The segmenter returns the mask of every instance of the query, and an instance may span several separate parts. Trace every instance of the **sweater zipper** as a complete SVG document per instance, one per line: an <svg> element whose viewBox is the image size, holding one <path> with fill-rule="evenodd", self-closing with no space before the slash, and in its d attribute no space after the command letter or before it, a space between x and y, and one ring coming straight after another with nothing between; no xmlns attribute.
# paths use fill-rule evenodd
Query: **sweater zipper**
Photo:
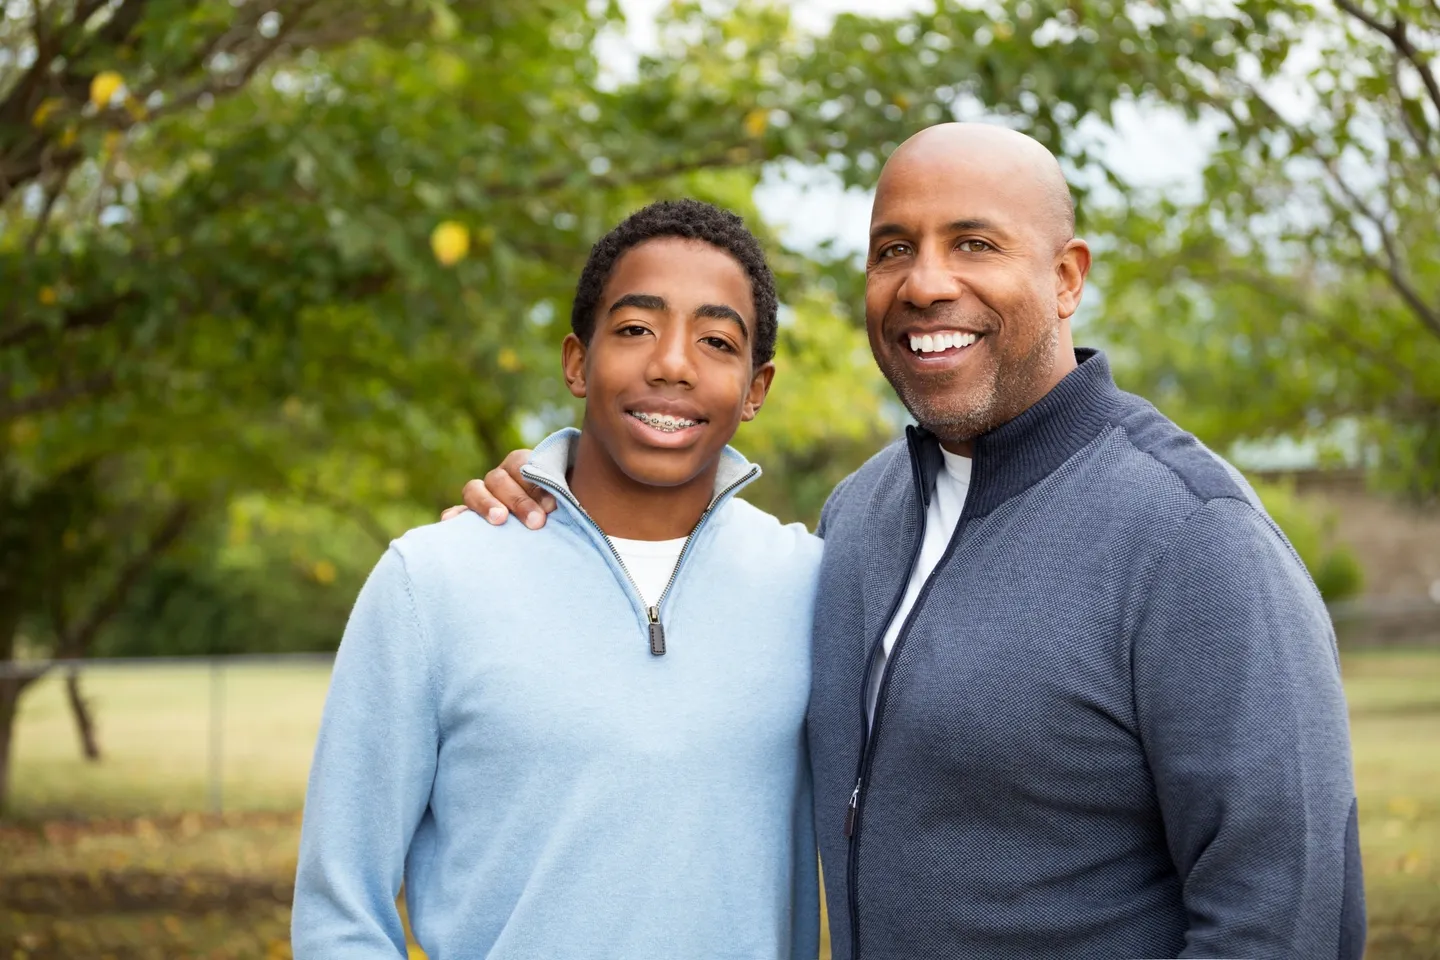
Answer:
<svg viewBox="0 0 1440 960"><path fill-rule="evenodd" d="M660 612L695 537L714 510L728 495L755 476L757 470L752 464L751 469L717 494L706 508L685 541L664 589L654 605L646 605L647 631L650 650L653 656L663 656L666 651L666 638ZM522 475L568 501L603 540L635 593L645 605L644 596L614 544L573 495L566 489L558 485L552 485L539 475L531 473L522 468Z"/></svg>
<svg viewBox="0 0 1440 960"><path fill-rule="evenodd" d="M891 681L889 665L895 661L908 637L911 625L926 600L936 574L946 565L954 552L967 521L973 492L973 479L959 518L945 550L928 576L898 633L879 686L873 719L868 716L868 685L876 656L891 622L899 608L922 550L928 522L928 508L917 443L911 442L913 475L922 512L919 537L907 569L907 576L893 602L882 631L871 648L862 685L860 708L862 727L861 751L857 764L856 782L847 807L844 831L849 844L847 862L847 890L851 938L851 960L860 960L858 905L858 845L860 830L860 816L874 758L874 748L883 716L886 695Z"/></svg>

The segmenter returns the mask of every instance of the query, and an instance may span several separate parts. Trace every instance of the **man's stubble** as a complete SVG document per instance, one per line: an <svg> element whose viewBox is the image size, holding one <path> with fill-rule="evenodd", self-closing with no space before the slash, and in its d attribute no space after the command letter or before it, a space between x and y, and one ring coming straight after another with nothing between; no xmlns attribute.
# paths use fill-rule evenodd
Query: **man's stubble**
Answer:
<svg viewBox="0 0 1440 960"><path fill-rule="evenodd" d="M921 390L908 380L903 371L882 365L882 371L905 406L918 423L944 443L969 442L1015 418L1039 400L1047 390L1055 366L1060 338L1060 321L1057 315L1047 323L1048 328L1022 357L1012 363L1001 359L989 372L989 382L979 388L980 397L968 402L960 389ZM949 378L963 389L966 374L958 371Z"/></svg>

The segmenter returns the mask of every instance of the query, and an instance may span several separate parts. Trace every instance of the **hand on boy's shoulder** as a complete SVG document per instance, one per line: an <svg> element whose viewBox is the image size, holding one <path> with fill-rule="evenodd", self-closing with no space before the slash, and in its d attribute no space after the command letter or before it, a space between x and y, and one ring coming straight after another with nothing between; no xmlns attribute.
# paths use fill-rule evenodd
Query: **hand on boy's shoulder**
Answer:
<svg viewBox="0 0 1440 960"><path fill-rule="evenodd" d="M524 525L532 529L539 529L545 525L546 515L557 508L555 498L539 487L526 481L519 471L529 460L531 452L528 448L510 452L500 466L489 471L483 479L470 479L462 489L463 504L453 506L443 511L440 518L444 522L471 510L493 525L503 525L511 515L522 519Z"/></svg>

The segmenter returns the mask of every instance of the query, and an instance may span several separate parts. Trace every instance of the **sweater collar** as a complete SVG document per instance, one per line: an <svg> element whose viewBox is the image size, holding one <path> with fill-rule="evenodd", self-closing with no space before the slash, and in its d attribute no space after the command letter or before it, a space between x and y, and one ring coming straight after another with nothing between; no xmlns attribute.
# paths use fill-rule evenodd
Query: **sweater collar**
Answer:
<svg viewBox="0 0 1440 960"><path fill-rule="evenodd" d="M1120 396L1104 353L1089 347L1075 350L1077 365L1055 388L1015 418L976 439L966 513L982 516L1047 477L1108 425ZM944 469L937 439L928 430L914 426L907 428L907 438L923 501L928 505L938 470Z"/></svg>
<svg viewBox="0 0 1440 960"><path fill-rule="evenodd" d="M562 495L562 500L569 501L580 513L584 513L568 484L568 474L577 454L580 429L569 427L553 433L534 448L528 463L522 470L522 474ZM722 451L714 483L709 511L713 511L720 499L729 497L761 475L760 465L751 462L737 450L727 445Z"/></svg>

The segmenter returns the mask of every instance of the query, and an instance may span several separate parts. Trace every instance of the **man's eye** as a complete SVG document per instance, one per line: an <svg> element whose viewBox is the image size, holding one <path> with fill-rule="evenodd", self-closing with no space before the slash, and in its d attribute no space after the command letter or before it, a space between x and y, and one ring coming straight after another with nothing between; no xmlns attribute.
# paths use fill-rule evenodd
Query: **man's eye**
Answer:
<svg viewBox="0 0 1440 960"><path fill-rule="evenodd" d="M960 242L957 246L961 251L969 253L979 253L988 251L994 248L985 241L976 239L968 239Z"/></svg>
<svg viewBox="0 0 1440 960"><path fill-rule="evenodd" d="M881 249L877 255L877 259L885 259L901 255L908 255L911 251L911 246L907 243L895 243Z"/></svg>

